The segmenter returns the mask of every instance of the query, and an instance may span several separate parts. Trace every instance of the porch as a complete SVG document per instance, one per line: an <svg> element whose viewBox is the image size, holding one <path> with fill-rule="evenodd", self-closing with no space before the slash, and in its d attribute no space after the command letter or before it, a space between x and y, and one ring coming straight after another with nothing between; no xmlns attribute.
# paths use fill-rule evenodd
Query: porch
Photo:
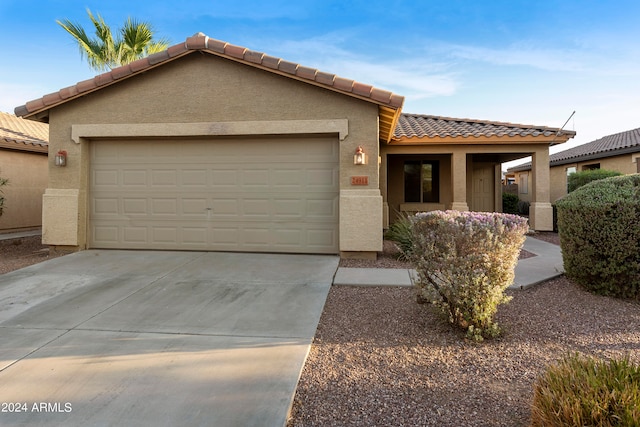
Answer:
<svg viewBox="0 0 640 427"><path fill-rule="evenodd" d="M444 209L502 212L501 163L532 156L532 180L530 212L530 227L539 231L552 231L552 207L550 201L549 146L564 142L574 136L574 132L540 127L429 116L402 114L393 138L389 142L380 144L380 186L383 202L385 228L401 214Z"/></svg>

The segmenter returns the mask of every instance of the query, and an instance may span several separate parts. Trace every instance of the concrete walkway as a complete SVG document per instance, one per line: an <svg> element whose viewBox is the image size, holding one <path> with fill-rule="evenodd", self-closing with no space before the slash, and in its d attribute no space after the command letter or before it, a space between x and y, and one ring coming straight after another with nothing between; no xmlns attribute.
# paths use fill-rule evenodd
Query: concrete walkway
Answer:
<svg viewBox="0 0 640 427"><path fill-rule="evenodd" d="M559 276L564 273L561 250L559 246L531 237L527 237L523 249L536 255L536 256L519 260L515 270L515 282L509 287L513 289L523 289ZM349 268L339 267L333 282L334 285L363 286L412 286L415 271L410 269Z"/></svg>

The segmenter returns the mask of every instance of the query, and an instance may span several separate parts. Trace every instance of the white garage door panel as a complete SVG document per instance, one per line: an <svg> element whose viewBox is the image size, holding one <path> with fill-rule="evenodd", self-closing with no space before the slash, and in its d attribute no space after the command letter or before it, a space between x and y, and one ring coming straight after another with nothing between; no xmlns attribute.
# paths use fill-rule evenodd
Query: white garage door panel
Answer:
<svg viewBox="0 0 640 427"><path fill-rule="evenodd" d="M161 249L338 253L338 144L335 138L288 139L143 141L92 141L92 160L90 222L90 246L96 248Z"/></svg>

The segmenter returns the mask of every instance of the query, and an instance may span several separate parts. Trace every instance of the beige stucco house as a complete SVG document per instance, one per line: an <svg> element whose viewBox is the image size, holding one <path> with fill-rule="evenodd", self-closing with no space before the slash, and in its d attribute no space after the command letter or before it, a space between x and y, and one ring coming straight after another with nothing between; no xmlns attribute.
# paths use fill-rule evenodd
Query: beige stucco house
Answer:
<svg viewBox="0 0 640 427"><path fill-rule="evenodd" d="M580 171L594 169L601 169L617 171L623 174L640 173L640 128L614 134L550 155L550 195L552 203L567 194L567 178L569 174ZM509 168L508 172L518 184L518 195L521 200L531 201L531 194L527 191L531 184L532 177L531 162Z"/></svg>
<svg viewBox="0 0 640 427"><path fill-rule="evenodd" d="M335 253L345 256L371 257L382 248L383 230L398 212L435 209L494 210L500 209L500 163L530 155L534 156L535 192L531 221L533 228L552 229L552 213L549 197L548 147L572 137L575 133L542 127L402 114L403 96L198 34L171 48L15 108L19 116L49 123L51 152L66 151L66 166L58 167L50 160L50 182L44 197L43 239L46 244L74 249L105 248Z"/></svg>
<svg viewBox="0 0 640 427"><path fill-rule="evenodd" d="M17 231L41 227L42 222L42 198L48 182L48 166L47 162L48 148L48 124L24 119L8 113L0 112L0 178L9 179L9 184L1 188L5 201L0 218L0 233Z"/></svg>

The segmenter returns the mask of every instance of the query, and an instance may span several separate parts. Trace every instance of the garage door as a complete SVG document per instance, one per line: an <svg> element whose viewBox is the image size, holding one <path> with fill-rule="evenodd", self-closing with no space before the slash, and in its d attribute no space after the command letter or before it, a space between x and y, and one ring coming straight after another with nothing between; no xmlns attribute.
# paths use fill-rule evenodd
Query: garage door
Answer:
<svg viewBox="0 0 640 427"><path fill-rule="evenodd" d="M270 252L338 253L339 148L337 138L279 138L182 140L91 140L89 246L95 248L198 250Z"/></svg>

